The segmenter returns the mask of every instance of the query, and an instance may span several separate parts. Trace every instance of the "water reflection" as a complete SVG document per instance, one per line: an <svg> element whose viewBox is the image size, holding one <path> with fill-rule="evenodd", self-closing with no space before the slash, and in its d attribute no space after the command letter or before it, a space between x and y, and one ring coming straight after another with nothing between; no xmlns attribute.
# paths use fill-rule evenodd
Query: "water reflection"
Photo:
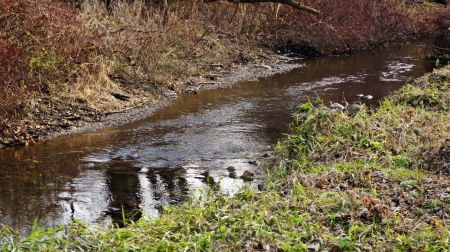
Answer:
<svg viewBox="0 0 450 252"><path fill-rule="evenodd" d="M350 102L358 101L356 93L372 94L376 99L362 101L375 106L379 99L400 87L408 78L415 78L431 70L431 64L423 59L423 46L396 46L377 50L375 55L371 52L355 54L349 57L338 57L304 60L304 67L291 72L219 90L204 90L195 95L183 95L173 101L171 105L159 111L149 118L119 127L83 134L57 138L47 143L40 143L33 147L0 149L0 222L18 230L26 236L34 219L38 216L40 225L54 226L67 223L76 218L103 225L108 225L114 222L121 226L122 217L157 217L161 206L183 202L187 194L200 195L209 182L221 188L223 194L235 194L244 184L243 180L230 178L225 167L234 166L239 177L245 170L254 171L257 181L264 179L264 169L272 164L262 155L271 152L276 142L286 130L298 105L319 95L326 104L330 101L339 102L344 99ZM263 162L259 167L248 163L255 159Z"/></svg>

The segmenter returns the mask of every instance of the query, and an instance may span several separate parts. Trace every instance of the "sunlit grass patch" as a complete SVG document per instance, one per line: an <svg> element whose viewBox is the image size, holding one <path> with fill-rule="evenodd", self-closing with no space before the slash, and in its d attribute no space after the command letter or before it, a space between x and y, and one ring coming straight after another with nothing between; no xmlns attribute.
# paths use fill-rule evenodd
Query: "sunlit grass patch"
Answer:
<svg viewBox="0 0 450 252"><path fill-rule="evenodd" d="M380 106L371 111L364 110L353 117L345 113L325 110L320 100L300 107L308 107L308 112L302 120L294 121L291 132L283 142L276 145L283 169L289 170L281 181L285 191L294 188L295 181L300 181L328 199L332 204L322 201L320 206L337 205L342 203L332 201L329 190L342 192L341 202L353 195L354 209L350 211L353 220L369 225L368 220L372 219L373 225L369 228L372 238L361 236L355 238L348 234L337 236L332 232L325 234L331 244L343 250L373 249L382 244L388 244L393 248L423 248L427 250L448 246L449 233L445 231L448 225L448 209L446 201L446 186L442 186L449 176L448 164L449 152L447 104L450 100L449 93L445 92L448 81L449 70L446 68L420 78L412 85L407 85L392 96L380 102ZM338 212L345 212L343 208L335 207L324 212L330 222L336 224ZM415 232L423 233L425 229L429 233L423 237L428 237L429 241L410 239L416 236ZM433 230L429 220L433 223L441 223L441 230ZM387 228L386 224L396 226L388 232L379 232ZM401 232L411 234L405 243ZM355 223L350 222L343 226L350 227ZM352 209L347 204L346 209Z"/></svg>

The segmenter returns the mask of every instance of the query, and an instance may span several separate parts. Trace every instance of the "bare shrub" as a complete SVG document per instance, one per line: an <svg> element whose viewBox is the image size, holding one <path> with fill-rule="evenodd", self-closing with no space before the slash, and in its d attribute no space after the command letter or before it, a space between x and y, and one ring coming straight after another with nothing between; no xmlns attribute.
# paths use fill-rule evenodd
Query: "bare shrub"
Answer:
<svg viewBox="0 0 450 252"><path fill-rule="evenodd" d="M386 42L405 35L405 33L412 32L412 26L408 25L407 18L399 8L395 2L384 0L369 1L353 0L335 0L333 1L321 0L304 3L319 10L323 13L319 16L301 14L296 11L281 5L271 7L272 11L272 15L267 20L268 23L264 25L265 29L264 34L274 34L277 36L267 39L273 46L281 46L287 49L302 51L311 51L316 54L338 54L355 49L358 49Z"/></svg>
<svg viewBox="0 0 450 252"><path fill-rule="evenodd" d="M450 53L450 35L449 31L450 23L450 11L449 7L444 9L440 9L429 15L423 16L421 20L417 24L417 28L419 36L430 39L432 40L434 45L442 49L447 49L446 54Z"/></svg>
<svg viewBox="0 0 450 252"><path fill-rule="evenodd" d="M70 76L79 63L87 60L92 51L92 47L89 38L76 21L76 9L63 3L46 0L42 1L38 0L8 0L0 2L0 47L1 79L0 83L2 107L0 112L1 122L5 121L9 118L20 118L24 116L22 112L36 92L49 94L60 85L69 81Z"/></svg>
<svg viewBox="0 0 450 252"><path fill-rule="evenodd" d="M235 58L233 54L239 49L239 42L235 45L227 44L219 39L226 34L232 37L246 34L254 17L249 14L258 8L252 5L235 6L229 3L205 4L200 1L185 1L175 2L169 5L166 22L161 22L164 18L164 10L147 4L143 1L116 1L111 9L111 17L104 6L95 1L85 1L82 6L82 15L80 19L93 31L98 33L101 37L101 47L105 50L105 54L111 57L124 67L117 69L119 74L134 78L140 77L147 78L152 82L165 84L179 82L182 77L198 74L197 69L202 65L196 59L200 57L210 59L215 59L225 64Z"/></svg>
<svg viewBox="0 0 450 252"><path fill-rule="evenodd" d="M0 84L0 127L5 124L9 115L15 114L18 108L18 103L17 101L22 95L23 90L21 86L13 84L20 83L21 76L23 77L24 72L23 71L18 63L18 47L10 41L4 41L0 39L0 80L3 80Z"/></svg>

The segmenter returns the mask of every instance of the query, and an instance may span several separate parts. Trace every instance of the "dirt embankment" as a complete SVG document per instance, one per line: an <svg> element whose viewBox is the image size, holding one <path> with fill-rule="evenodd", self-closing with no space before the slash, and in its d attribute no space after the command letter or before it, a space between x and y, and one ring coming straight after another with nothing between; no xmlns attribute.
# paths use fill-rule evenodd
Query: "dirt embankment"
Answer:
<svg viewBox="0 0 450 252"><path fill-rule="evenodd" d="M211 66L208 76L193 78L178 86L176 90L169 86L159 85L154 85L152 90L142 90L140 83L131 83L121 90L127 94L111 93L111 97L125 103L131 100L141 100L140 103L124 106L123 110L109 111L103 111L89 107L81 102L74 102L69 99L61 99L55 100L45 96L36 98L35 110L30 111L32 120L18 120L8 123L0 138L0 147L28 145L32 145L37 141L44 141L56 136L86 132L119 125L145 118L150 116L156 111L167 105L180 94L196 95L198 90L205 89L221 89L228 88L236 83L285 72L300 66L293 61L297 58L278 55L271 55L261 54L245 63L226 65L219 64ZM143 92L147 92L153 99L145 101L142 97Z"/></svg>

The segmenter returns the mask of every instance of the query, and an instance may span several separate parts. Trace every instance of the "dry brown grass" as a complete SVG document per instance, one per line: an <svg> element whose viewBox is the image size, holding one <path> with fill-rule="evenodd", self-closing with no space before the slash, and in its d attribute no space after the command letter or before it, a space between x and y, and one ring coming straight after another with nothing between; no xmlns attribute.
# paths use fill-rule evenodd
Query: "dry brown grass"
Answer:
<svg viewBox="0 0 450 252"><path fill-rule="evenodd" d="M182 2L170 6L167 22L163 24L163 12L158 8L147 7L142 1L135 1L130 4L124 1L118 1L113 4L111 16L106 10L104 6L100 5L95 1L87 1L82 6L82 12L80 16L90 29L99 34L102 39L102 47L106 50L106 55L110 56L119 63L125 66L132 66L138 76L142 74L155 82L166 84L172 82L181 81L181 77L198 74L197 68L201 66L200 57L206 60L227 61L222 63L230 62L228 52L239 49L238 45L229 45L223 46L219 38L219 34L229 32L235 35L237 31L226 20L227 16L231 15L228 6L212 5L206 5L200 2ZM204 10L199 13L199 9ZM244 17L248 15L238 15Z"/></svg>
<svg viewBox="0 0 450 252"><path fill-rule="evenodd" d="M97 110L103 110L107 111L120 110L124 108L124 102L115 98L111 93L119 93L124 95L128 95L119 87L119 85L111 80L108 75L114 71L114 62L98 57L97 59L93 59L93 62L81 64L76 70L75 73L77 75L76 82L69 85L63 95L74 100L80 101Z"/></svg>

